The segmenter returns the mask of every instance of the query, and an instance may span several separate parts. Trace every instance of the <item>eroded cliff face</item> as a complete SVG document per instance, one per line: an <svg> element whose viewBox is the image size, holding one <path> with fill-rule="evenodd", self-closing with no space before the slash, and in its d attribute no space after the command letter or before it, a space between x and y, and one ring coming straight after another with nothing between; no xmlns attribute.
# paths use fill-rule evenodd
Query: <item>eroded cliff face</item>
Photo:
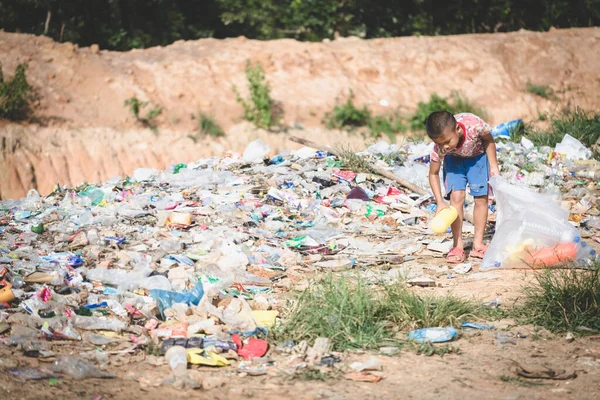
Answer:
<svg viewBox="0 0 600 400"><path fill-rule="evenodd" d="M1 198L18 198L34 187L47 194L56 183L72 185L131 173L137 167L150 166L162 168L178 162L191 161L204 156L219 155L230 149L241 151L249 141L259 136L272 145L273 151L295 147L282 134L269 134L239 123L241 111L231 87L235 85L244 93L245 83L244 68L247 60L263 64L275 99L282 103L287 125L300 123L309 128L299 133L322 142L361 141L357 138L317 128L324 114L338 101L343 101L351 87L359 104L367 104L376 114L393 110L410 111L433 92L444 95L456 90L486 109L491 124L515 118L534 119L542 112L555 110L567 103L597 110L600 105L600 28L554 30L546 33L520 32L503 34L415 37L370 40L344 39L328 43L302 43L291 40L263 42L241 38L222 40L209 39L176 43L166 47L120 53L80 48L68 43L60 44L43 37L0 32L0 60L8 77L19 62L29 63L27 76L39 96L34 114L48 126L6 124L0 127L2 139L0 194ZM123 103L131 95L161 106L164 111L158 119L159 135L139 126ZM225 138L194 141L189 138L196 130L196 116L199 110L212 115L228 130ZM550 86L556 91L562 91L560 104L526 93L527 82Z"/></svg>

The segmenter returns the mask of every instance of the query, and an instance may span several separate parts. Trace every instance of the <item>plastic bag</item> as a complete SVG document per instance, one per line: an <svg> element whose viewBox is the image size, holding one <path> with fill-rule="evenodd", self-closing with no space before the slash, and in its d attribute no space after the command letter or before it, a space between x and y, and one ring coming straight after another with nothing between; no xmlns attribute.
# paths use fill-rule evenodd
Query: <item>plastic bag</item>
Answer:
<svg viewBox="0 0 600 400"><path fill-rule="evenodd" d="M495 176L490 179L497 202L496 232L479 270L486 270L502 267L545 267L576 259L581 240L579 232L568 220L569 213L556 204L552 196L538 193L530 189L509 184L504 178Z"/></svg>
<svg viewBox="0 0 600 400"><path fill-rule="evenodd" d="M587 149L581 142L568 134L565 134L561 142L555 146L555 152L563 154L568 158L566 159L575 160L587 159L591 158L592 154L591 150Z"/></svg>
<svg viewBox="0 0 600 400"><path fill-rule="evenodd" d="M262 140L258 139L248 144L243 154L242 159L244 162L257 163L261 163L270 150L270 146L265 143Z"/></svg>
<svg viewBox="0 0 600 400"><path fill-rule="evenodd" d="M184 303L190 305L198 305L204 293L202 283L197 283L195 287L189 291L182 292L178 292L156 289L150 290L149 293L152 298L157 301L160 313L164 319L164 310L171 308L174 303Z"/></svg>

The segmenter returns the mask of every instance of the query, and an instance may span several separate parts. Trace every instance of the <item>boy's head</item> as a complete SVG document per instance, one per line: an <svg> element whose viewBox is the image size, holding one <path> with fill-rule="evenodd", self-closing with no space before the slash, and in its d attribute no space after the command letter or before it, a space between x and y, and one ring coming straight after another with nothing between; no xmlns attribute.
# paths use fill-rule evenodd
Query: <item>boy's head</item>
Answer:
<svg viewBox="0 0 600 400"><path fill-rule="evenodd" d="M458 147L462 134L460 126L457 123L452 113L445 111L435 111L428 116L425 123L428 136L445 152L452 151Z"/></svg>

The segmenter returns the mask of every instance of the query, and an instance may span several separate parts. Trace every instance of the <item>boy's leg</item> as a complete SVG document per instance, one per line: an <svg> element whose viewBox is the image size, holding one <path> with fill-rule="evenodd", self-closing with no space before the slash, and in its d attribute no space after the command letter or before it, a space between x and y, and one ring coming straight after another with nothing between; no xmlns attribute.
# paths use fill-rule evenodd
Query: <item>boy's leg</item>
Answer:
<svg viewBox="0 0 600 400"><path fill-rule="evenodd" d="M453 238L453 248L458 248L462 250L464 248L462 236L462 229L464 214L463 206L465 201L466 191L464 190L456 190L451 192L450 199L451 205L455 207L458 212L458 216L456 220L452 223L451 227Z"/></svg>
<svg viewBox="0 0 600 400"><path fill-rule="evenodd" d="M474 250L479 250L484 248L483 239L487 221L488 213L488 196L486 195L484 196L480 196L474 197L474 225L475 229L473 247Z"/></svg>
<svg viewBox="0 0 600 400"><path fill-rule="evenodd" d="M462 232L463 214L463 208L465 199L467 179L465 164L465 159L451 155L446 155L444 162L444 184L446 191L446 200L450 200L450 204L455 207L458 212L458 217L451 226L453 238L453 248L459 248L462 252L463 248Z"/></svg>
<svg viewBox="0 0 600 400"><path fill-rule="evenodd" d="M489 166L487 156L484 152L482 155L470 159L467 168L467 177L470 193L474 198L474 224L475 230L474 235L473 250L481 250L485 249L483 242L488 213L488 196Z"/></svg>

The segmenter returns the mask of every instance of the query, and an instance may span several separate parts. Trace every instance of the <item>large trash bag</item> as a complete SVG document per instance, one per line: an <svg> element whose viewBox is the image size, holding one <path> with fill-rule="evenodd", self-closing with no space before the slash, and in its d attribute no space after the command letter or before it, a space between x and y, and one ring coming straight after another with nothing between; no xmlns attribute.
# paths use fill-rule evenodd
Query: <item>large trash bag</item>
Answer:
<svg viewBox="0 0 600 400"><path fill-rule="evenodd" d="M485 270L502 267L511 268L527 267L540 268L577 260L582 247L580 233L568 220L569 213L558 205L553 197L547 194L541 194L531 189L510 184L503 177L491 177L490 182L493 188L497 204L496 232L482 263L480 269Z"/></svg>

